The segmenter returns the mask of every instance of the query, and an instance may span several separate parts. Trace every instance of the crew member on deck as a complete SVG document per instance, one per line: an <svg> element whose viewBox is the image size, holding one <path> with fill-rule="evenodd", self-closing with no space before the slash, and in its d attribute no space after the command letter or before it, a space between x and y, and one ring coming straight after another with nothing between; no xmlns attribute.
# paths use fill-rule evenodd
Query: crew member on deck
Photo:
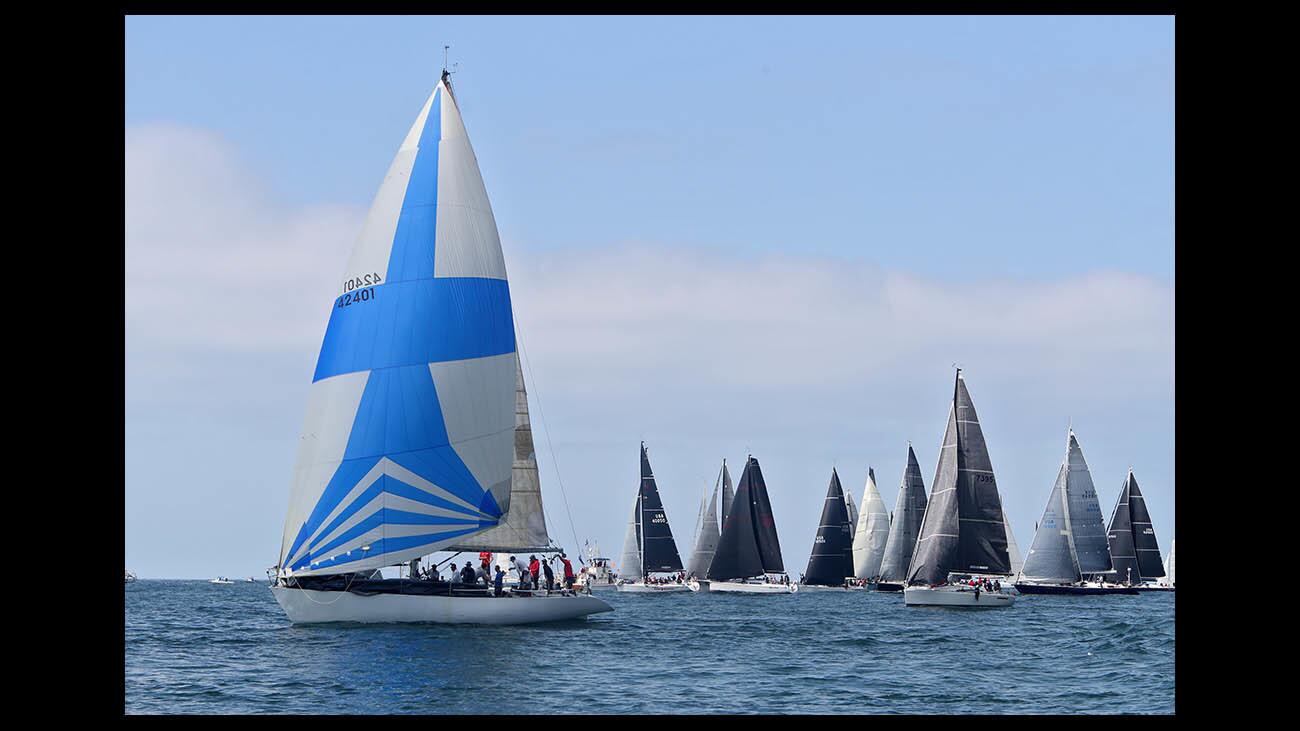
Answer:
<svg viewBox="0 0 1300 731"><path fill-rule="evenodd" d="M567 589L572 590L575 578L575 577L571 563L567 558L564 553L560 553L560 559L564 568L564 582Z"/></svg>

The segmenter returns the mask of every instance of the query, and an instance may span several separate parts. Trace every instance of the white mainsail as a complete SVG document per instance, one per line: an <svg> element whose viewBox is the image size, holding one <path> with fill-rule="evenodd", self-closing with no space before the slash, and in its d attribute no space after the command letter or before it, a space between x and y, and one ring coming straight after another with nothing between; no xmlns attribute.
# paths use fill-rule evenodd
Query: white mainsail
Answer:
<svg viewBox="0 0 1300 731"><path fill-rule="evenodd" d="M870 579L878 575L888 537L890 526L890 517L886 506L877 488L873 470L869 468L861 509L857 523L852 547L854 570L856 578Z"/></svg>
<svg viewBox="0 0 1300 731"><path fill-rule="evenodd" d="M278 562L281 576L345 573L393 565L452 546L500 524L511 508L517 364L514 322L504 261L490 203L446 74L421 108L375 196L333 302L308 398Z"/></svg>
<svg viewBox="0 0 1300 731"><path fill-rule="evenodd" d="M1174 555L1175 547L1175 541L1171 539L1170 551L1165 563L1166 580L1170 586L1175 585L1175 560Z"/></svg>

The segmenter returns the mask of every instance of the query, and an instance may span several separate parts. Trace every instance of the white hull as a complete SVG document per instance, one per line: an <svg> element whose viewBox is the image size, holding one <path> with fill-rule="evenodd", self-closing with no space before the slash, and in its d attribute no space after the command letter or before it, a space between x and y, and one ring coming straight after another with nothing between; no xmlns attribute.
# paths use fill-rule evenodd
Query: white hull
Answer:
<svg viewBox="0 0 1300 731"><path fill-rule="evenodd" d="M940 587L905 587L904 592L905 606L935 606L980 608L985 609L1011 607L1015 599L1013 595L1003 592L974 591L971 587L961 587L948 585Z"/></svg>
<svg viewBox="0 0 1300 731"><path fill-rule="evenodd" d="M688 592L692 590L684 584L665 584L661 585L637 583L626 583L616 585L617 591L625 593L647 593L651 594L674 593Z"/></svg>
<svg viewBox="0 0 1300 731"><path fill-rule="evenodd" d="M585 586L592 591L599 591L614 590L617 588L617 584L613 583L599 582L592 582L585 585Z"/></svg>
<svg viewBox="0 0 1300 731"><path fill-rule="evenodd" d="M605 601L590 596L538 595L527 597L462 597L386 594L364 596L342 591L319 591L280 587L271 587L273 595L294 624L342 622L375 623L424 623L513 625L573 619L596 613L614 611Z"/></svg>
<svg viewBox="0 0 1300 731"><path fill-rule="evenodd" d="M703 580L691 579L686 582L686 586L693 592L709 592L711 582L707 580Z"/></svg>
<svg viewBox="0 0 1300 731"><path fill-rule="evenodd" d="M789 584L771 583L756 583L721 581L710 581L708 591L713 592L759 594L779 594L794 593L799 591L799 585L793 583Z"/></svg>
<svg viewBox="0 0 1300 731"><path fill-rule="evenodd" d="M812 592L816 593L821 592L845 592L849 590L844 586L829 586L819 585L799 584L799 591L804 592Z"/></svg>

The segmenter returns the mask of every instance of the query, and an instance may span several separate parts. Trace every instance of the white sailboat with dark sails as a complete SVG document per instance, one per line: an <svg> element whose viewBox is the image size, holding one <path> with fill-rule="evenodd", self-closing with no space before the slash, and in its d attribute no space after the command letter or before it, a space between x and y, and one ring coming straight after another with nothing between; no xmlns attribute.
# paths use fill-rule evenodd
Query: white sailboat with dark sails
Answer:
<svg viewBox="0 0 1300 731"><path fill-rule="evenodd" d="M1117 582L1135 587L1140 591L1167 591L1173 589L1156 583L1166 573L1145 501L1131 467L1116 502L1107 532L1111 558L1115 569Z"/></svg>
<svg viewBox="0 0 1300 731"><path fill-rule="evenodd" d="M719 542L707 575L709 592L766 594L791 593L798 590L798 584L790 581L785 571L770 501L758 461L749 456L723 525ZM693 590L701 589L698 580L689 582Z"/></svg>
<svg viewBox="0 0 1300 731"><path fill-rule="evenodd" d="M1103 582L1102 578L1114 575L1102 513L1090 472L1075 433L1070 429L1067 436L1066 453L1016 586L1023 594L1068 594L1089 595L1138 593L1132 588Z"/></svg>
<svg viewBox="0 0 1300 731"><path fill-rule="evenodd" d="M927 505L927 501L923 477L913 449L909 442L907 462L891 519L889 532L875 587L878 591L903 592L909 566L914 552Z"/></svg>
<svg viewBox="0 0 1300 731"><path fill-rule="evenodd" d="M1007 534L1000 496L977 414L959 368L956 375L952 403L935 476L904 592L906 606L937 606L983 608L1012 607L1015 596L1000 584L1013 573L1007 546ZM987 582L997 581L997 590L987 590Z"/></svg>
<svg viewBox="0 0 1300 731"><path fill-rule="evenodd" d="M547 545L536 473L518 470L521 448L531 457L531 436L517 428L520 399L526 412L508 281L492 209L445 69L400 147L374 199L335 297L315 370L293 480L273 594L292 622L411 622L517 624L570 619L613 609L602 600L568 591L506 591L498 597L485 585L459 585L433 579L382 579L378 570L444 551L489 544L500 551L523 551Z"/></svg>
<svg viewBox="0 0 1300 731"><path fill-rule="evenodd" d="M624 577L615 584L618 591L629 593L670 593L690 591L681 578L683 567L649 461L645 445L642 441L640 455L640 481L633 511L633 520L630 526L633 550L626 553L623 564Z"/></svg>
<svg viewBox="0 0 1300 731"><path fill-rule="evenodd" d="M849 579L853 578L852 531L844 493L836 470L833 468L817 531L807 567L800 581L801 591L845 590Z"/></svg>

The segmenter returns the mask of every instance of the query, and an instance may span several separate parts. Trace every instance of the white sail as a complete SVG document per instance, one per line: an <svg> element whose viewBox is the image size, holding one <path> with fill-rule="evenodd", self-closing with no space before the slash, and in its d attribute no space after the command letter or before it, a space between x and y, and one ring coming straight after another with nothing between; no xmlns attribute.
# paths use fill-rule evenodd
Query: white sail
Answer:
<svg viewBox="0 0 1300 731"><path fill-rule="evenodd" d="M876 486L873 470L869 470L854 537L852 550L855 577L869 579L878 575L888 537L890 526L890 517L886 506Z"/></svg>
<svg viewBox="0 0 1300 731"><path fill-rule="evenodd" d="M640 555L641 555L636 523L640 503L634 503L632 514L629 520L621 557L620 563L617 567L617 572L620 577L629 580L635 580L642 576Z"/></svg>
<svg viewBox="0 0 1300 731"><path fill-rule="evenodd" d="M424 104L378 190L333 301L308 400L285 523L278 567L282 575L334 574L392 565L443 549L498 524L510 508L515 417L516 346L509 288L492 210L454 98L444 77Z"/></svg>
<svg viewBox="0 0 1300 731"><path fill-rule="evenodd" d="M1175 586L1175 580L1175 541L1171 539L1170 551L1165 563L1166 580L1170 586Z"/></svg>
<svg viewBox="0 0 1300 731"><path fill-rule="evenodd" d="M1009 561L1012 575L1018 577L1022 570L1024 561L1020 553L1006 513L1004 510L1003 515L1004 528L1006 535ZM1001 503L1005 506L1005 500Z"/></svg>
<svg viewBox="0 0 1300 731"><path fill-rule="evenodd" d="M702 498L697 524L694 548L687 567L687 572L698 577L706 576L720 537L717 512L718 495L722 472L708 499Z"/></svg>
<svg viewBox="0 0 1300 731"><path fill-rule="evenodd" d="M550 542L546 527L539 476L529 416L527 395L520 362L516 356L516 381L514 458L508 511L498 525L446 549L454 551L492 551L501 554L512 552L539 552L548 549ZM497 563L508 569L506 557L497 556Z"/></svg>

